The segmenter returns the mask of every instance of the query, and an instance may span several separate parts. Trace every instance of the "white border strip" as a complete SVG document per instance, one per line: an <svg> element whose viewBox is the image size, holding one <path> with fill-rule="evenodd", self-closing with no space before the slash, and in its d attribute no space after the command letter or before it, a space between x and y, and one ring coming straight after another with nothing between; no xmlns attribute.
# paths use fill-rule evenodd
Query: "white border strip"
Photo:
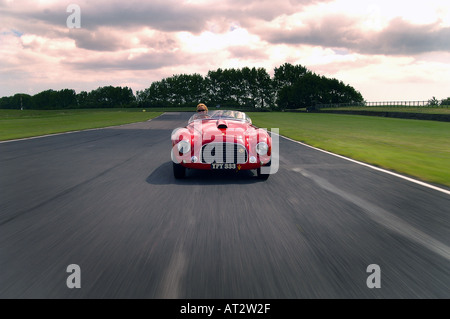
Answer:
<svg viewBox="0 0 450 319"><path fill-rule="evenodd" d="M63 135L81 132L93 131L111 128L120 127L127 125L129 125L139 123L143 123L151 121L165 114L165 113L162 114L154 118L152 118L146 121L139 122L135 122L117 125L110 126L106 127L95 128L87 129L72 131L57 133L48 134L44 135L30 137L17 139L8 140L4 141L0 141L0 144L8 143L12 142L23 141L48 137Z"/></svg>
<svg viewBox="0 0 450 319"><path fill-rule="evenodd" d="M281 135L280 136L286 139L291 141L313 149L348 161L376 170L381 172L386 173L391 175L417 184L431 189L439 191L448 195L450 195L450 191L415 179L401 175L391 171L384 169L365 163L340 155L334 153L318 148L312 146L292 139Z"/></svg>

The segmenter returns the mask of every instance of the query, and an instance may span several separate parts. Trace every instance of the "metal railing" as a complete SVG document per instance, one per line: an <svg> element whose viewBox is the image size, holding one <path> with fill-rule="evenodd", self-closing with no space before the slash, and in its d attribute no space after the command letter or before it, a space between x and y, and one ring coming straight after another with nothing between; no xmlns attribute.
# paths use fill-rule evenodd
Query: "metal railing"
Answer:
<svg viewBox="0 0 450 319"><path fill-rule="evenodd" d="M369 102L360 102L338 103L320 104L316 104L315 107L319 109L326 108L331 108L354 107L400 107L398 108L407 107L439 107L446 108L450 107L450 102L448 98L444 100L439 100L417 101L391 101Z"/></svg>

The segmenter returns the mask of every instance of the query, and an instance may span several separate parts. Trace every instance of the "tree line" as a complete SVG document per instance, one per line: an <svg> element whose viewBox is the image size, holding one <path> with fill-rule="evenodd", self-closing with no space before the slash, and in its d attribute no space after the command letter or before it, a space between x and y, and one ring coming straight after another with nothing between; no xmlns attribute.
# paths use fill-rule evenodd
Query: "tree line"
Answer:
<svg viewBox="0 0 450 319"><path fill-rule="evenodd" d="M100 87L90 92L83 91L77 94L74 89L63 89L58 91L54 90L46 90L32 96L27 94L18 94L8 97L2 97L0 100L0 109L42 109L46 110L65 109L94 108L136 107L135 103L136 99L131 88L123 87L104 86L106 87Z"/></svg>
<svg viewBox="0 0 450 319"><path fill-rule="evenodd" d="M292 109L315 106L314 104L364 102L362 95L352 87L336 79L318 75L303 66L286 63L274 69L274 77L270 76L264 68L252 68L246 67L239 69L218 69L214 71L209 71L205 77L199 74L178 74L152 83L149 87L134 94L131 88L107 86L98 88L90 92L83 91L77 94L73 89L64 89L59 91L51 90L44 91L32 96L25 94L18 94L0 99L0 108L9 109L52 109L142 107L148 108L157 107L193 107L200 102L212 105L258 109Z"/></svg>

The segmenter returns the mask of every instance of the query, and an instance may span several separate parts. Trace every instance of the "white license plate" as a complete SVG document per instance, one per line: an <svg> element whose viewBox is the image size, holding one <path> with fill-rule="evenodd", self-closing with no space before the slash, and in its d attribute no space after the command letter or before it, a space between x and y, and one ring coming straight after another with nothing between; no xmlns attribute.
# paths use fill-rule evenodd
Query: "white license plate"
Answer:
<svg viewBox="0 0 450 319"><path fill-rule="evenodd" d="M232 163L212 163L211 165L211 169L215 170L232 169L236 169L236 164Z"/></svg>

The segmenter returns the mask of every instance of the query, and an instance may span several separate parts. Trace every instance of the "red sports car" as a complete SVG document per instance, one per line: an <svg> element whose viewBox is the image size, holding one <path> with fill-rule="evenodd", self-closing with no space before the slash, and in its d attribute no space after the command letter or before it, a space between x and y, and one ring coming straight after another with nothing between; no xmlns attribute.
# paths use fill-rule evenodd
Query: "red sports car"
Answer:
<svg viewBox="0 0 450 319"><path fill-rule="evenodd" d="M256 170L258 178L265 180L269 177L270 173L272 139L266 130L255 127L249 117L243 112L228 110L217 110L206 114L195 114L190 118L186 127L175 129L171 135L173 170L174 175L177 179L186 177L186 169L223 170L237 171L242 170Z"/></svg>

